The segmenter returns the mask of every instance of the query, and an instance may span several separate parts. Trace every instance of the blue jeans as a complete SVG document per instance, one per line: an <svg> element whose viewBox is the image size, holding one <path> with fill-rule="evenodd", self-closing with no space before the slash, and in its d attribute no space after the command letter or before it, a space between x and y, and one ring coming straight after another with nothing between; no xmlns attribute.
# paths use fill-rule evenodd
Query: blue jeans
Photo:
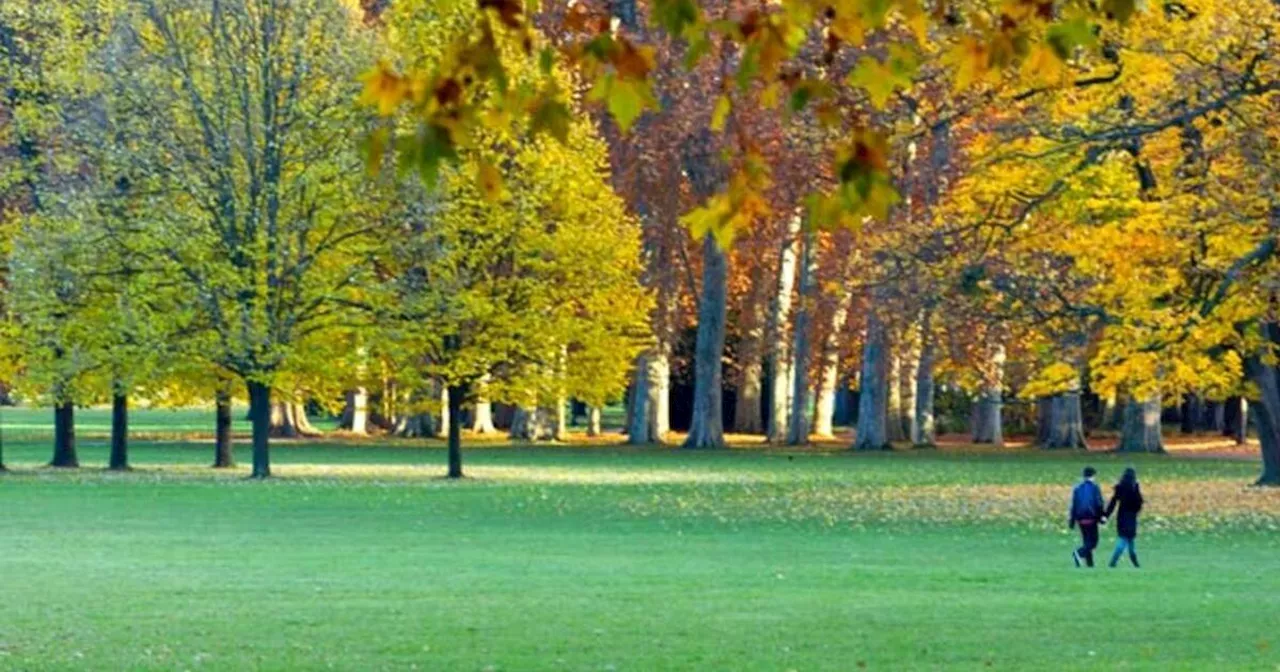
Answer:
<svg viewBox="0 0 1280 672"><path fill-rule="evenodd" d="M1119 537L1114 551L1109 564L1112 568L1116 566L1122 553L1127 549L1129 558L1134 566L1138 568L1139 564L1134 544L1136 539L1132 537Z"/></svg>

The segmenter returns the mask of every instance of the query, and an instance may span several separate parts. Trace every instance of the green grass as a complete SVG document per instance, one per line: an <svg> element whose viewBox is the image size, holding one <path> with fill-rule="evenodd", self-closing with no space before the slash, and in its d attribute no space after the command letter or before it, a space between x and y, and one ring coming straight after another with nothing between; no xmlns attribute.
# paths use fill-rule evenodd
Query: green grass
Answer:
<svg viewBox="0 0 1280 672"><path fill-rule="evenodd" d="M7 460L20 471L0 480L0 670L134 670L497 670L1218 669L1280 670L1280 538L1280 494L1243 488L1258 467L1246 461L1145 457L1135 459L1152 503L1139 544L1144 569L1074 571L1067 556L1074 540L1062 527L1067 488L1087 459L1111 479L1129 461L1108 455L986 454L923 451L865 455L491 447L467 452L471 478L459 484L438 480L443 454L436 443L281 445L273 453L279 478L264 484L208 471L209 443L136 443L131 474L41 470L49 450L44 440L6 444ZM82 463L99 467L106 459L104 443L82 441Z"/></svg>

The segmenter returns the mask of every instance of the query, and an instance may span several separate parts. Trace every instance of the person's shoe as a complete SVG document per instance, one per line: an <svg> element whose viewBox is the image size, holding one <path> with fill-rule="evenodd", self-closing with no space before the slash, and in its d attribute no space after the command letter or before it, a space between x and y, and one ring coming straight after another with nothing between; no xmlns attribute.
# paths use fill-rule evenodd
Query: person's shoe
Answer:
<svg viewBox="0 0 1280 672"><path fill-rule="evenodd" d="M1073 549L1072 554L1072 559L1074 563L1075 567L1079 568L1081 565L1080 559L1079 552Z"/></svg>

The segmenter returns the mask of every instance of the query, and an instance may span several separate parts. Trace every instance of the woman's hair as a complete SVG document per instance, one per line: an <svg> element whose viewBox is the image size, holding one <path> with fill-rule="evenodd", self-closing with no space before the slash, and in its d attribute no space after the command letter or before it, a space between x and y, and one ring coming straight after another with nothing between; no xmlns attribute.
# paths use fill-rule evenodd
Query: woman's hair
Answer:
<svg viewBox="0 0 1280 672"><path fill-rule="evenodd" d="M1131 467L1125 469L1120 480L1117 485L1117 487L1130 488L1137 484L1136 470Z"/></svg>

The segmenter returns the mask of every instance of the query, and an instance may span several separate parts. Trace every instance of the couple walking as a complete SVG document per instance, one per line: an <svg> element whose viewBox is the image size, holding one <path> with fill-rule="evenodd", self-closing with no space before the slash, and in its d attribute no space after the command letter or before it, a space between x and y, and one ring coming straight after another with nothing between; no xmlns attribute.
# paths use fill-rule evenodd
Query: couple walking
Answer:
<svg viewBox="0 0 1280 672"><path fill-rule="evenodd" d="M1075 565L1079 568L1082 558L1089 568L1094 566L1093 552L1098 544L1098 528L1117 512L1117 543L1109 565L1115 567L1126 548L1134 568L1139 566L1134 543L1137 532L1137 518L1144 502L1134 468L1127 468L1114 488L1112 497L1105 507L1101 490L1095 481L1096 470L1090 466L1083 469L1083 479L1073 490L1069 518L1069 529L1079 525L1083 543L1072 555Z"/></svg>

